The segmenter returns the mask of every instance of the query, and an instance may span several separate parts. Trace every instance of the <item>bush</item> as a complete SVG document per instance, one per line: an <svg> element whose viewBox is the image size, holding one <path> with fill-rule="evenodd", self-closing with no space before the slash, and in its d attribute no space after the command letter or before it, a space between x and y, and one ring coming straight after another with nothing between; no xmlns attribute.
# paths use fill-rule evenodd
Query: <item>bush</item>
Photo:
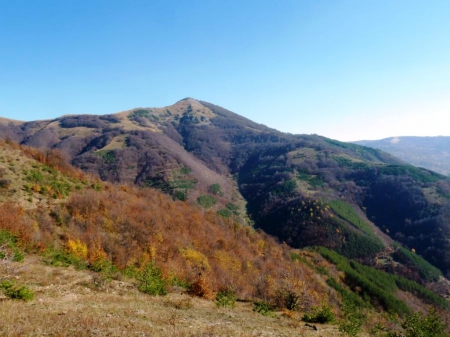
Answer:
<svg viewBox="0 0 450 337"><path fill-rule="evenodd" d="M346 335L354 337L357 336L362 327L363 321L365 317L358 308L353 305L352 303L344 301L342 307L343 317L339 324L339 331Z"/></svg>
<svg viewBox="0 0 450 337"><path fill-rule="evenodd" d="M181 288L185 290L189 290L190 286L191 286L190 283L185 280L181 279L176 276L172 276L171 278L170 276L169 284L173 287Z"/></svg>
<svg viewBox="0 0 450 337"><path fill-rule="evenodd" d="M445 332L446 326L438 315L435 309L433 307L425 316L419 312L414 314L407 317L402 326L405 330L405 337L443 337L448 336Z"/></svg>
<svg viewBox="0 0 450 337"><path fill-rule="evenodd" d="M193 296L195 296L208 299L214 299L214 293L212 289L211 285L208 279L205 275L200 275L197 280L191 283L189 287L188 293Z"/></svg>
<svg viewBox="0 0 450 337"><path fill-rule="evenodd" d="M269 303L262 301L255 301L253 305L253 311L265 316L270 316L273 314L272 311L272 307Z"/></svg>
<svg viewBox="0 0 450 337"><path fill-rule="evenodd" d="M207 209L215 205L216 203L217 202L215 198L209 195L203 195L199 197L198 197L197 201L203 208Z"/></svg>
<svg viewBox="0 0 450 337"><path fill-rule="evenodd" d="M232 212L234 213L232 214L239 215L239 207L236 205L230 202L229 201L226 205L226 208Z"/></svg>
<svg viewBox="0 0 450 337"><path fill-rule="evenodd" d="M12 261L19 262L23 261L24 257L23 253L18 246L18 240L16 236L5 230L0 230L0 246L3 248L0 251L0 259L4 259L6 257Z"/></svg>
<svg viewBox="0 0 450 337"><path fill-rule="evenodd" d="M81 270L87 268L87 261L84 260L67 251L58 249L51 248L47 248L44 254L43 262L46 264L59 267L67 267L73 265L76 269Z"/></svg>
<svg viewBox="0 0 450 337"><path fill-rule="evenodd" d="M117 276L119 272L119 270L111 261L104 259L101 259L97 260L92 264L88 267L93 271L101 273L103 277L107 280L110 280Z"/></svg>
<svg viewBox="0 0 450 337"><path fill-rule="evenodd" d="M218 211L217 212L218 215L225 218L230 218L232 216L232 212L226 208L222 209Z"/></svg>
<svg viewBox="0 0 450 337"><path fill-rule="evenodd" d="M37 183L43 182L44 178L44 176L40 170L38 169L32 169L28 174L27 179L32 182Z"/></svg>
<svg viewBox="0 0 450 337"><path fill-rule="evenodd" d="M11 180L7 179L0 179L0 188L6 189L9 188L11 184Z"/></svg>
<svg viewBox="0 0 450 337"><path fill-rule="evenodd" d="M15 284L10 281L6 280L0 283L0 289L2 289L5 295L6 296L11 299L21 300L28 301L33 299L34 297L34 293L30 289L25 286L19 286L13 285Z"/></svg>
<svg viewBox="0 0 450 337"><path fill-rule="evenodd" d="M334 321L335 315L331 308L329 306L323 305L321 306L323 307L314 307L312 308L312 312L311 314L307 313L305 313L302 319L306 322L315 323L319 323L323 324L326 323L330 323Z"/></svg>
<svg viewBox="0 0 450 337"><path fill-rule="evenodd" d="M299 309L301 296L293 291L289 290L285 292L284 300L286 308L289 310L295 311L295 310Z"/></svg>
<svg viewBox="0 0 450 337"><path fill-rule="evenodd" d="M173 199L175 200L186 201L188 198L187 192L185 191L174 191L173 195Z"/></svg>
<svg viewBox="0 0 450 337"><path fill-rule="evenodd" d="M218 292L216 296L215 303L217 307L229 307L233 309L235 306L236 301L237 297L234 291L230 288L225 288L227 289Z"/></svg>
<svg viewBox="0 0 450 337"><path fill-rule="evenodd" d="M220 185L218 184L213 184L209 186L209 192L215 195L223 196L223 192Z"/></svg>
<svg viewBox="0 0 450 337"><path fill-rule="evenodd" d="M152 295L164 295L167 293L165 280L163 279L161 270L153 263L149 263L138 277L139 284L138 289L143 292Z"/></svg>

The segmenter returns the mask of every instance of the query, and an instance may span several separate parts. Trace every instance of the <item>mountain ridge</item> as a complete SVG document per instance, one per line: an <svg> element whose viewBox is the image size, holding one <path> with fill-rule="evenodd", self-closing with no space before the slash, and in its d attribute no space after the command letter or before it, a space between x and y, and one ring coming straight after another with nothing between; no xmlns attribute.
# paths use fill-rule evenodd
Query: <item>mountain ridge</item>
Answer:
<svg viewBox="0 0 450 337"><path fill-rule="evenodd" d="M153 277L152 284L210 299L224 292L253 303L254 311L264 313L273 309L286 310L283 314L293 318L301 311L307 321L321 310L338 314L345 322L345 306L349 303L362 312L381 318L383 312L395 313L400 317L407 317L417 310L425 312L431 306L447 317L450 261L450 179L431 171L412 166L382 151L314 135L295 135L283 133L252 121L213 104L185 99L165 108L138 108L112 115L75 115L0 127L0 147L0 251L7 247L2 240L13 246L1 254L10 256L22 247L39 254L50 264L82 266L92 272L115 278L132 277L131 285L146 290L140 282L145 277ZM77 169L64 162L68 159ZM43 291L38 285L32 288Z"/></svg>
<svg viewBox="0 0 450 337"><path fill-rule="evenodd" d="M46 121L26 122L0 129L1 134L25 145L62 151L75 166L102 179L117 183L129 183L157 188L180 200L196 200L205 207L227 216L235 216L242 224L251 223L295 247L302 247L314 244L325 245L353 258L373 257L387 247L370 228L372 222L382 231L425 257L446 272L450 266L445 241L439 240L438 246L429 244L439 239L438 232L426 230L425 225L435 227L447 233L446 196L450 194L449 179L431 172L406 165L400 160L384 152L366 147L341 142L315 135L295 135L283 133L252 121L214 104L186 97L170 106L159 108L138 108L107 115L72 115ZM402 209L392 208L403 193ZM382 194L387 189L398 191L388 196ZM389 210L391 218L383 216L383 209ZM346 209L348 214L340 214L340 208ZM426 233L424 242L417 239ZM318 210L311 213L312 206Z"/></svg>

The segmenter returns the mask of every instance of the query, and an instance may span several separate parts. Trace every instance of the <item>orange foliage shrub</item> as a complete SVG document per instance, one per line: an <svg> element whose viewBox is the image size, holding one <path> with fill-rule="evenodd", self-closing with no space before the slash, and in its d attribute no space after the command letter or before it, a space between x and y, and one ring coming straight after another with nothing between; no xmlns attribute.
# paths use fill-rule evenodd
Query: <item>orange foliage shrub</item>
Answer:
<svg viewBox="0 0 450 337"><path fill-rule="evenodd" d="M29 156L43 164L55 169L74 178L79 179L85 179L86 176L81 170L77 169L71 165L65 155L60 151L55 149L51 149L44 151L35 148L24 146L18 146L25 154Z"/></svg>
<svg viewBox="0 0 450 337"><path fill-rule="evenodd" d="M23 216L24 214L23 210L18 206L11 202L0 204L0 229L5 230L9 232L15 236L19 238L22 243L30 243L32 240L32 235L34 231L31 223L26 221Z"/></svg>
<svg viewBox="0 0 450 337"><path fill-rule="evenodd" d="M215 293L213 290L209 280L208 277L202 274L199 274L198 278L193 282L189 290L189 292L191 295L200 297L208 299L214 299L215 295Z"/></svg>

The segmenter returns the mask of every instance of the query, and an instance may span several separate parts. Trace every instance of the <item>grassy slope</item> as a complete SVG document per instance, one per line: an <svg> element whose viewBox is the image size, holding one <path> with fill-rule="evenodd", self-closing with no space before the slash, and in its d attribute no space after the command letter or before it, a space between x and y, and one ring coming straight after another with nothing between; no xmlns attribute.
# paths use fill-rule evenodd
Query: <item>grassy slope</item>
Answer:
<svg viewBox="0 0 450 337"><path fill-rule="evenodd" d="M2 320L0 327L0 336L41 336L45 335L60 336L238 336L340 336L336 325L320 325L317 332L307 327L300 321L301 313L296 313L293 318L285 317L282 312L275 313L274 317L266 317L252 311L251 303L238 302L235 309L217 308L213 302L173 291L164 297L154 297L138 292L130 280L102 282L95 273L87 271L78 271L71 268L44 266L37 256L26 256L24 263L15 265L26 265L17 275L21 281L29 285L35 292L35 299L30 302L25 302L0 299L0 316Z"/></svg>
<svg viewBox="0 0 450 337"><path fill-rule="evenodd" d="M96 183L96 179L89 178L82 173L70 167L70 175L64 174L57 170L50 167L44 163L36 161L33 157L39 156L43 158L46 157L39 152L30 148L21 150L17 145L0 140L0 180L4 183L0 185L0 203L11 201L25 209L35 208L39 206L48 206L59 203L66 198L71 191L79 190L88 185Z"/></svg>

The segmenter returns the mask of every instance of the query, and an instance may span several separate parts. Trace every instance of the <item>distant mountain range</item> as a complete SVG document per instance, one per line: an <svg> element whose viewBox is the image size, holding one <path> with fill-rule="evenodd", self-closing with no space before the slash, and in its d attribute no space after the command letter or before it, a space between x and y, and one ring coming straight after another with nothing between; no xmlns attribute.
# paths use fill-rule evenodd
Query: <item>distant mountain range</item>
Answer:
<svg viewBox="0 0 450 337"><path fill-rule="evenodd" d="M348 257L374 264L378 255L386 253L399 264L386 263L383 268L422 282L430 280L416 261L404 252L411 249L444 272L450 272L450 181L447 177L431 171L406 164L401 160L383 151L355 144L344 143L315 135L295 135L283 133L252 121L211 103L188 98L163 108L138 108L110 115L72 115L44 121L20 122L0 119L0 135L25 145L47 150L59 150L68 157L73 165L106 181L154 187L178 200L197 203L200 207L245 224L252 224L294 247L325 246ZM396 241L408 248L402 253L393 249Z"/></svg>
<svg viewBox="0 0 450 337"><path fill-rule="evenodd" d="M405 136L403 137L394 137L378 140L352 142L361 145L367 146L385 151L406 162L416 166L426 168L445 175L450 176L450 137L446 136L428 137L421 137Z"/></svg>

